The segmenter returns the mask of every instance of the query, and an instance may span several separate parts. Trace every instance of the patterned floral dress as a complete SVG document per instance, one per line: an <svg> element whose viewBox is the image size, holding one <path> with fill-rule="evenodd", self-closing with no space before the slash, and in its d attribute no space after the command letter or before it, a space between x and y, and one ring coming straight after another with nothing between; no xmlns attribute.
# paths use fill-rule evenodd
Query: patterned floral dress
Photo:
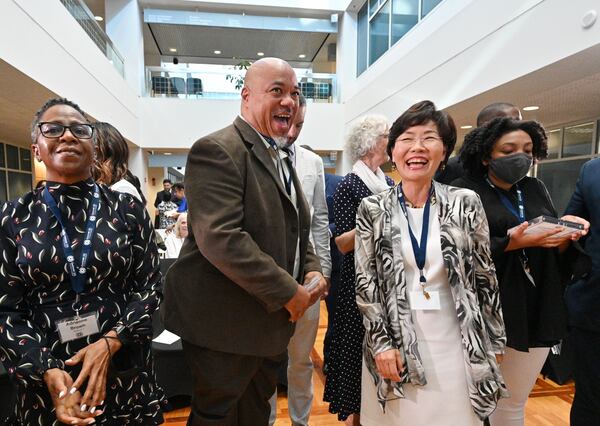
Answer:
<svg viewBox="0 0 600 426"><path fill-rule="evenodd" d="M354 251L344 255L342 264L340 284L336 301L336 314L334 318L332 338L324 394L324 400L330 403L329 411L338 415L339 420L346 420L349 415L360 412L361 395L362 347L364 332L364 328L361 315L356 305ZM362 199L373 194L363 181L355 173L350 173L338 184L334 197L334 213L336 228L336 237L354 229L356 225L356 214ZM390 178L386 177L388 185L393 186L394 182Z"/></svg>
<svg viewBox="0 0 600 426"><path fill-rule="evenodd" d="M162 409L166 403L163 391L155 382L150 348L152 332L151 317L161 301L159 262L150 219L145 209L134 197L112 191L100 184L101 202L84 291L81 295L82 313L97 311L100 333L62 344L56 330L56 321L73 315L72 305L75 300L60 239L61 226L43 201L42 190L35 190L16 201L5 203L0 216L0 358L17 389L17 401L14 414L18 425L57 425L52 400L42 377L46 369L63 368L75 379L80 369L65 366L64 361L118 325L126 326L120 337L124 345L113 360L132 354L138 354L136 365L143 367L130 376L108 374L105 405L97 408L104 410L104 414L96 418L96 423L111 425L135 424L154 425L163 423ZM76 259L79 263L94 182L90 179L70 185L48 182L47 187L56 201L65 221Z"/></svg>

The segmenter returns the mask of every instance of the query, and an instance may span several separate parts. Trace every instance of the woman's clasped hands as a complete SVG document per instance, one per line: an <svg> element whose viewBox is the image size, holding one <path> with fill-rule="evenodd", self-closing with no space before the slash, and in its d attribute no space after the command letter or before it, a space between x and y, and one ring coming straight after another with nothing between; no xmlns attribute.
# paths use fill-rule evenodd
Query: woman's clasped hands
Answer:
<svg viewBox="0 0 600 426"><path fill-rule="evenodd" d="M66 371L57 368L47 370L43 376L51 396L56 412L57 419L62 423L74 425L87 425L95 423L95 418L103 413L101 407L106 396L106 386L108 369L112 355L120 349L121 343L115 336L111 336L112 331L106 336L78 351L75 355L64 363L68 366L74 366L81 363L83 367L75 381ZM81 388L85 384L85 391L82 395Z"/></svg>

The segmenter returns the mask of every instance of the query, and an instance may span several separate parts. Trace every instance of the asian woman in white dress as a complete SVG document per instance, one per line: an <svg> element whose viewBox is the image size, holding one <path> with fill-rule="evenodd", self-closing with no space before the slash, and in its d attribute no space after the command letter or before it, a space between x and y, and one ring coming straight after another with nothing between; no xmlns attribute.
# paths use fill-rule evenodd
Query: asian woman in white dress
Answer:
<svg viewBox="0 0 600 426"><path fill-rule="evenodd" d="M456 132L452 118L445 112L436 110L432 102L424 101L414 105L395 122L390 131L388 151L402 179L402 183L387 191L364 199L357 213L355 264L357 273L356 292L366 331L363 349L363 369L361 409L361 425L397 425L417 426L452 425L479 426L495 408L498 398L508 396L498 365L504 351L506 340L493 262L490 257L488 224L479 198L474 192L433 182L433 175L447 160L455 144Z"/></svg>

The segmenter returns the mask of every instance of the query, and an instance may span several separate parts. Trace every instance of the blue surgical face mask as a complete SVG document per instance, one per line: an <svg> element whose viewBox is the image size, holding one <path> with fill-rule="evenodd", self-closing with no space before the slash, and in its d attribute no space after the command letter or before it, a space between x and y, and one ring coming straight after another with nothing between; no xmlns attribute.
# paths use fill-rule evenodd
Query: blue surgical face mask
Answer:
<svg viewBox="0 0 600 426"><path fill-rule="evenodd" d="M532 156L524 153L517 153L490 160L489 165L489 169L494 175L494 176L508 184L512 185L518 182L526 176L532 165L533 160Z"/></svg>

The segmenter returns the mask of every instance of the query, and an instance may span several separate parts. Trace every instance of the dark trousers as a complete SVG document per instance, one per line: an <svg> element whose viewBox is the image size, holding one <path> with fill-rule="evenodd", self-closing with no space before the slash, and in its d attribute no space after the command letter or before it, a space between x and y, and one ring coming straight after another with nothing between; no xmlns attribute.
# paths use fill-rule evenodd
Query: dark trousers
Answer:
<svg viewBox="0 0 600 426"><path fill-rule="evenodd" d="M260 357L220 352L197 346L184 341L182 343L184 355L189 367L194 382L190 416L187 423L188 426L264 426L268 425L270 410L269 399L275 391L277 375L277 369L283 358L284 354L272 357Z"/></svg>
<svg viewBox="0 0 600 426"><path fill-rule="evenodd" d="M574 365L575 395L570 415L570 422L571 426L585 426L600 425L600 332L590 331L575 327L570 330L569 340L573 348L574 356Z"/></svg>

